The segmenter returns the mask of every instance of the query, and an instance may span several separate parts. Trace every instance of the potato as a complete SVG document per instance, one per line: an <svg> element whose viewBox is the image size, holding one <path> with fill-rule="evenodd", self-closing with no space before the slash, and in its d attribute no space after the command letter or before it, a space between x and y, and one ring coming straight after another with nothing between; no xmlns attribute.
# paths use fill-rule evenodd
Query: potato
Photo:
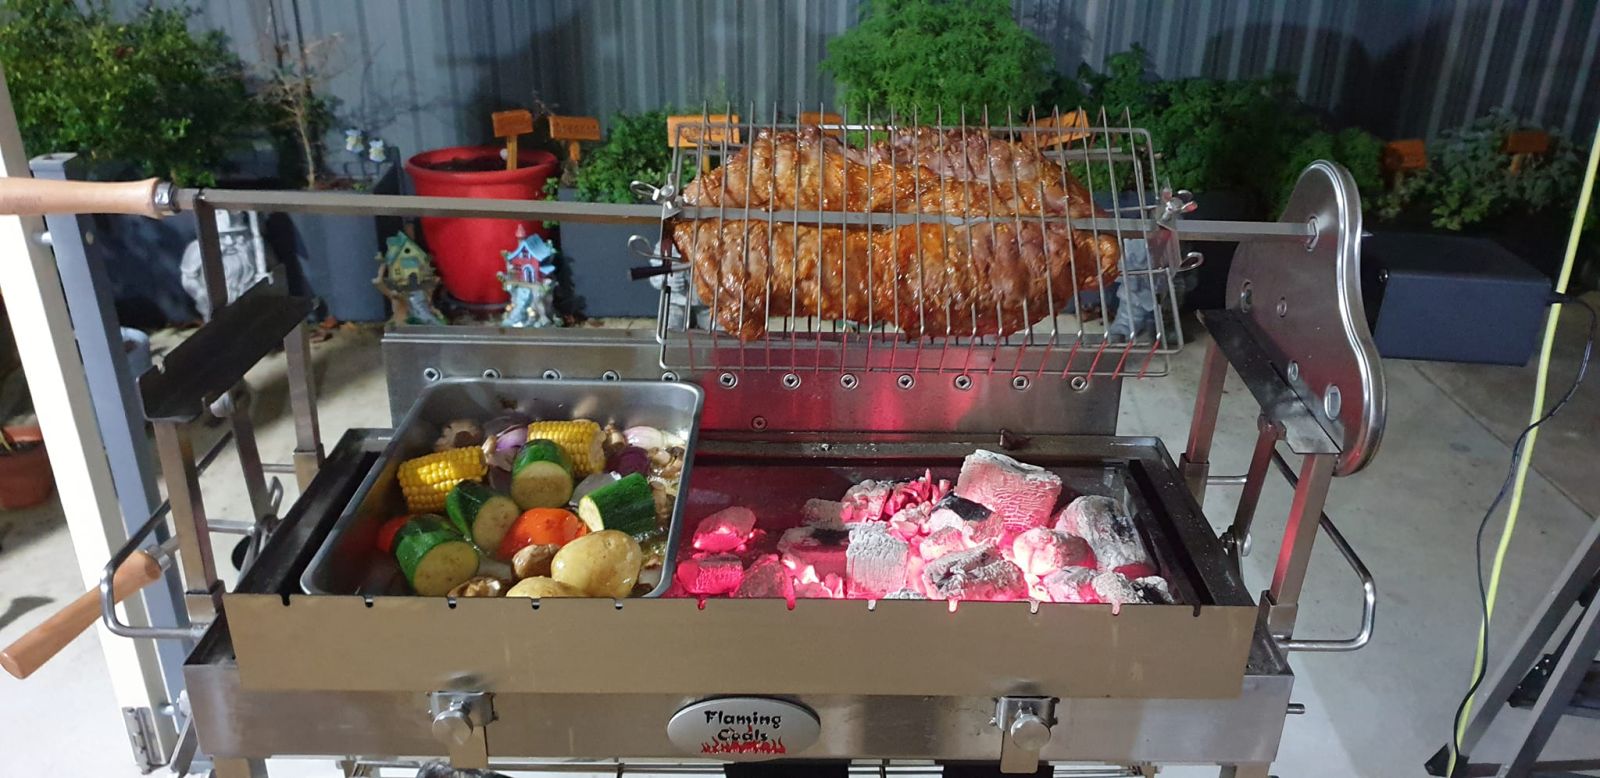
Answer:
<svg viewBox="0 0 1600 778"><path fill-rule="evenodd" d="M581 591L588 596L621 598L629 596L638 578L643 562L643 555L640 545L628 534L615 530L603 530L575 539L561 548L552 561L552 578Z"/></svg>
<svg viewBox="0 0 1600 778"><path fill-rule="evenodd" d="M511 565L516 577L520 579L550 575L552 561L560 546L552 544L536 544L526 546L517 552L513 557Z"/></svg>
<svg viewBox="0 0 1600 778"><path fill-rule="evenodd" d="M548 597L579 597L584 596L583 592L569 585L548 577L532 577L521 580L506 592L505 597L521 597L538 599Z"/></svg>
<svg viewBox="0 0 1600 778"><path fill-rule="evenodd" d="M509 586L502 578L480 575L470 579L450 590L449 596L460 598L467 597L497 597L502 595Z"/></svg>

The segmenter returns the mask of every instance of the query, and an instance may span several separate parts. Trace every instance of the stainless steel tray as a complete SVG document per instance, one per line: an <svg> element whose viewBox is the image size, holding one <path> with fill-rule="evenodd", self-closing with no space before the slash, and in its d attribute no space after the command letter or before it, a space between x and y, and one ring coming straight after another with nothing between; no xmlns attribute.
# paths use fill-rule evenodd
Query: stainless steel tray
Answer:
<svg viewBox="0 0 1600 778"><path fill-rule="evenodd" d="M687 443L680 484L688 484L698 436L704 394L698 386L679 382L480 379L453 379L436 382L424 388L300 578L301 588L310 595L392 595L405 593L394 561L375 549L376 532L384 519L404 512L403 500L395 483L401 461L429 452L441 426L460 417L482 420L513 413L544 419L586 418L622 426L649 425L680 434ZM671 583L688 489L681 488L668 528L666 559L661 583L645 597L659 596Z"/></svg>

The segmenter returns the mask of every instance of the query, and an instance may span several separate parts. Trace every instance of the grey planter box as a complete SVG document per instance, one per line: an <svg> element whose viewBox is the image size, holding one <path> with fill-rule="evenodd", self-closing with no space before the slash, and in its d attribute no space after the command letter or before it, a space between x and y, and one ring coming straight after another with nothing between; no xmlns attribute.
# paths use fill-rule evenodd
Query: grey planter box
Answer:
<svg viewBox="0 0 1600 778"><path fill-rule="evenodd" d="M586 317L654 317L658 312L660 293L648 280L633 281L629 275L630 268L649 264L647 260L636 255L627 246L628 238L637 233L653 239L658 231L654 228L569 221L561 223L556 243L571 280L571 310ZM577 201L576 190L562 187L558 196L561 201Z"/></svg>
<svg viewBox="0 0 1600 778"><path fill-rule="evenodd" d="M345 216L305 213L289 213L288 218L293 227L293 253L311 291L324 302L328 316L340 321L370 322L388 319L387 301L371 282L379 270L375 257L381 250L385 239L401 230L402 220L398 217ZM398 166L390 162L370 191L374 194L399 194Z"/></svg>

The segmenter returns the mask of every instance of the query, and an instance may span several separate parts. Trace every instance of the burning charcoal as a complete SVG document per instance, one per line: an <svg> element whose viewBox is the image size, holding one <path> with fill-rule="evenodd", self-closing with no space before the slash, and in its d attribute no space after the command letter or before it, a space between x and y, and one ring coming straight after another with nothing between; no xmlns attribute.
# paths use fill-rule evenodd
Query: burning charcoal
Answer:
<svg viewBox="0 0 1600 778"><path fill-rule="evenodd" d="M1138 604L1146 602L1138 587L1129 579L1120 573L1112 571L1103 571L1095 575L1092 585L1101 602L1117 605L1130 604Z"/></svg>
<svg viewBox="0 0 1600 778"><path fill-rule="evenodd" d="M698 553L678 564L674 578L689 594L703 596L719 595L732 593L740 587L744 573L742 564L738 557L730 554L714 554Z"/></svg>
<svg viewBox="0 0 1600 778"><path fill-rule="evenodd" d="M736 506L727 508L702 519L696 527L692 542L693 547L700 551L715 553L729 552L740 549L749 539L755 527L756 517L752 511L745 507Z"/></svg>
<svg viewBox="0 0 1600 778"><path fill-rule="evenodd" d="M1086 567L1065 567L1044 577L1039 586L1043 601L1062 603L1092 603L1099 602L1099 598L1093 587L1093 581L1096 574L1093 569Z"/></svg>
<svg viewBox="0 0 1600 778"><path fill-rule="evenodd" d="M882 599L891 600L922 600L927 598L921 592L911 589L901 589L884 595Z"/></svg>
<svg viewBox="0 0 1600 778"><path fill-rule="evenodd" d="M935 560L954 552L969 549L971 545L959 526L945 526L933 531L919 541L919 553L924 560Z"/></svg>
<svg viewBox="0 0 1600 778"><path fill-rule="evenodd" d="M949 495L936 504L934 510L924 524L924 531L930 534L942 528L953 527L959 529L968 541L967 545L998 542L1004 528L1002 517L980 503L954 495Z"/></svg>
<svg viewBox="0 0 1600 778"><path fill-rule="evenodd" d="M763 556L754 562L744 573L743 579L733 596L739 598L759 598L792 599L795 595L793 573L785 566L777 555L770 554Z"/></svg>
<svg viewBox="0 0 1600 778"><path fill-rule="evenodd" d="M905 507L893 514L889 521L891 528L895 535L905 540L910 541L921 536L924 532L925 524L935 509L933 503L923 503Z"/></svg>
<svg viewBox="0 0 1600 778"><path fill-rule="evenodd" d="M1061 491L1062 483L1059 476L1042 468L1022 463L1005 455L985 450L978 450L965 459L954 492L962 497L982 504L995 512L1006 529L1015 532L1046 525Z"/></svg>
<svg viewBox="0 0 1600 778"><path fill-rule="evenodd" d="M803 508L802 513L804 525L837 528L843 528L842 514L843 502L819 499L808 499Z"/></svg>
<svg viewBox="0 0 1600 778"><path fill-rule="evenodd" d="M809 576L795 580L795 594L797 598L822 599L843 599L845 585L842 577L830 573L818 580L813 571L808 569Z"/></svg>
<svg viewBox="0 0 1600 778"><path fill-rule="evenodd" d="M887 501L893 489L893 483L885 481L881 482L869 479L852 486L845 493L840 517L845 524L863 521L877 520L883 518Z"/></svg>
<svg viewBox="0 0 1600 778"><path fill-rule="evenodd" d="M949 554L929 562L923 573L929 595L945 599L966 600L1017 600L1027 597L1027 588L1021 569L1001 556L994 547L985 545L972 549Z"/></svg>
<svg viewBox="0 0 1600 778"><path fill-rule="evenodd" d="M822 580L831 574L842 579L846 571L846 547L849 535L846 530L812 526L802 526L785 531L776 545L783 562L801 582Z"/></svg>
<svg viewBox="0 0 1600 778"><path fill-rule="evenodd" d="M1036 527L1017 536L1012 544L1013 561L1030 575L1040 578L1065 567L1095 567L1096 561L1094 553L1083 538L1061 531L1040 527Z"/></svg>
<svg viewBox="0 0 1600 778"><path fill-rule="evenodd" d="M1083 528L1086 524L1096 526L1107 525L1113 517L1125 513L1117 501L1111 498L1097 495L1085 495L1073 499L1058 515L1054 525L1055 529L1082 536L1086 533Z"/></svg>
<svg viewBox="0 0 1600 778"><path fill-rule="evenodd" d="M1143 602L1158 604L1173 604L1175 600L1165 579L1159 576L1151 575L1132 579L1133 588L1140 594Z"/></svg>
<svg viewBox="0 0 1600 778"><path fill-rule="evenodd" d="M905 587L906 568L910 544L893 534L888 522L863 522L852 525L849 544L846 551L848 592L850 596L873 598Z"/></svg>
<svg viewBox="0 0 1600 778"><path fill-rule="evenodd" d="M1093 550L1100 568L1121 573L1130 578L1154 575L1156 571L1144 547L1132 519L1122 511L1113 499L1097 496L1084 496L1074 500L1060 513L1055 528L1081 535Z"/></svg>

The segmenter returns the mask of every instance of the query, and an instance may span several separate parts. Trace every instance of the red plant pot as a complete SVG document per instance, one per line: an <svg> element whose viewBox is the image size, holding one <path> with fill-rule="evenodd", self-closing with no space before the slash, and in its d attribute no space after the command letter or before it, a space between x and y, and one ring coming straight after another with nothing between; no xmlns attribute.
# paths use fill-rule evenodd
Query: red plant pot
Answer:
<svg viewBox="0 0 1600 778"><path fill-rule="evenodd" d="M0 509L9 510L32 507L45 502L53 489L53 478L41 431L38 427L6 427L5 431L19 448L11 453L0 452Z"/></svg>
<svg viewBox="0 0 1600 778"><path fill-rule="evenodd" d="M425 217L421 219L424 238L446 291L465 303L486 304L504 303L509 299L495 275L505 269L502 252L514 249L519 224L527 233L548 236L542 222L499 219ZM545 180L559 172L559 162L553 154L536 150L519 151L517 170L504 170L500 147L495 146L441 148L412 156L404 165L419 195L523 200L544 198ZM473 165L498 169L472 170ZM452 165L469 169L451 170Z"/></svg>

